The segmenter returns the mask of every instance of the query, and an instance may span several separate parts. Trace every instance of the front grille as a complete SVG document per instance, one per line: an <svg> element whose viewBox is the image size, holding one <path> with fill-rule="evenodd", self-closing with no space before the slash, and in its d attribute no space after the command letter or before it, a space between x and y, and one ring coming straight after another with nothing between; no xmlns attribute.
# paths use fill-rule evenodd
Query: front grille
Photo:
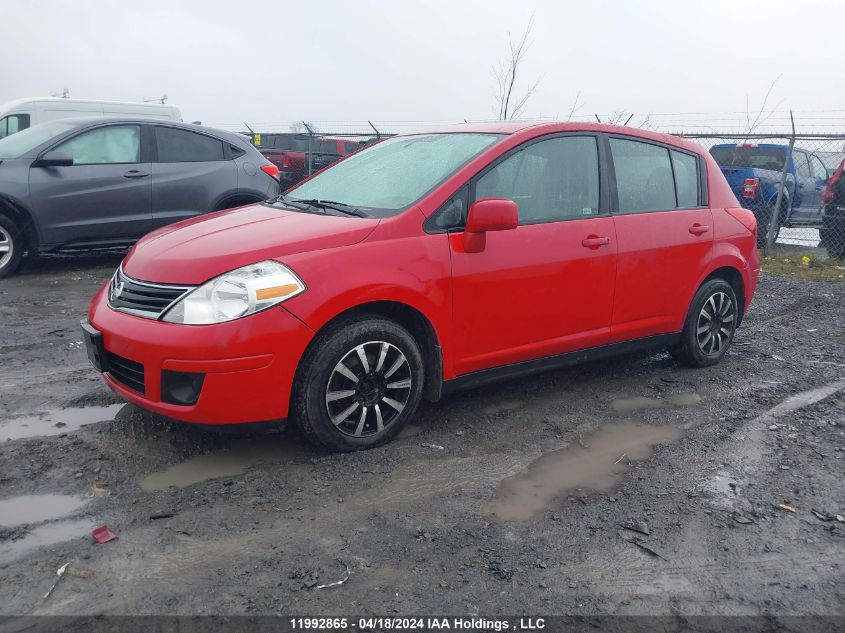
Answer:
<svg viewBox="0 0 845 633"><path fill-rule="evenodd" d="M106 351L107 363L107 369L112 378L133 390L141 394L145 394L144 368L142 364L122 357L111 352Z"/></svg>
<svg viewBox="0 0 845 633"><path fill-rule="evenodd" d="M115 273L111 281L109 289L109 304L112 309L151 319L158 319L166 308L194 288L190 286L162 285L139 281L126 276L120 267Z"/></svg>

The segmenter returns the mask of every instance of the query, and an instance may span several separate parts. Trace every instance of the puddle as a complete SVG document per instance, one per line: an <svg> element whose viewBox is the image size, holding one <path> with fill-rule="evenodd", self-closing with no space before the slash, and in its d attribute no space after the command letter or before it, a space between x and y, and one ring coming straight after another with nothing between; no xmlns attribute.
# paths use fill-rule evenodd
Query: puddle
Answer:
<svg viewBox="0 0 845 633"><path fill-rule="evenodd" d="M611 402L611 408L618 413L626 414L648 409L691 406L701 403L701 396L693 392L668 395L664 398L633 397L616 399Z"/></svg>
<svg viewBox="0 0 845 633"><path fill-rule="evenodd" d="M37 523L66 516L81 508L88 503L87 499L73 496L44 494L45 495L26 495L0 500L0 525L7 526L13 526L30 523Z"/></svg>
<svg viewBox="0 0 845 633"><path fill-rule="evenodd" d="M0 562L5 563L17 559L33 550L78 538L88 535L95 525L92 520L82 519L81 520L63 521L46 524L32 529L24 537L17 540L0 543Z"/></svg>
<svg viewBox="0 0 845 633"><path fill-rule="evenodd" d="M0 440L13 440L32 437L56 435L77 430L83 426L99 422L112 420L121 409L127 405L122 403L105 406L98 406L50 410L37 415L7 419L0 423Z"/></svg>
<svg viewBox="0 0 845 633"><path fill-rule="evenodd" d="M285 449L294 446L289 437L279 439L271 437L253 438L234 442L229 450L200 455L160 472L151 474L139 482L139 486L146 491L164 490L172 486L181 488L215 478L230 477L241 474L249 467L264 463L270 463L286 460L291 452Z"/></svg>
<svg viewBox="0 0 845 633"><path fill-rule="evenodd" d="M713 476L705 485L706 488L716 493L729 496L736 496L739 492L738 481L727 473L721 470L717 475Z"/></svg>
<svg viewBox="0 0 845 633"><path fill-rule="evenodd" d="M488 506L489 511L501 520L526 520L540 515L545 511L558 506L556 501L576 491L609 492L619 485L628 468L627 462L645 459L651 456L655 445L667 443L677 439L680 433L675 427L642 425L618 425L604 429L589 437L583 438L584 448L577 444L542 455L517 474L502 480L496 493Z"/></svg>

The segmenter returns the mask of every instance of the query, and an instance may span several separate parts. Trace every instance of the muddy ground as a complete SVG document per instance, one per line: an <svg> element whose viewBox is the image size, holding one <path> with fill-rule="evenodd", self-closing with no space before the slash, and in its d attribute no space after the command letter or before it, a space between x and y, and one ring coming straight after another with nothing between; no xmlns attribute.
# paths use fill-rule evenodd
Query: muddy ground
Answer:
<svg viewBox="0 0 845 633"><path fill-rule="evenodd" d="M164 420L117 402L88 365L77 327L92 293L113 272L121 256L50 257L0 286L0 614L582 614L845 614L845 526L834 515L845 515L845 285L763 276L754 304L729 356L717 367L697 371L679 367L664 353L627 357L500 384L424 406L416 420L393 444L367 452L332 456L306 445L294 430L263 436L224 435ZM90 529L105 522L118 539L94 545ZM41 599L67 561L69 570L48 600ZM348 577L347 583L319 588Z"/></svg>

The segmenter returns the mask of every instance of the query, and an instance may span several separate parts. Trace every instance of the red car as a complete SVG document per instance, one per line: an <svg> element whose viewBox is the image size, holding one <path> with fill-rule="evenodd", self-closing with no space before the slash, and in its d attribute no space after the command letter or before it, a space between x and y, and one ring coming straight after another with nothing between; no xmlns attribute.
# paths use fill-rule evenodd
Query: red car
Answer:
<svg viewBox="0 0 845 633"><path fill-rule="evenodd" d="M702 368L722 359L754 294L759 271L753 214L740 206L716 163L703 148L680 138L617 126L577 123L461 125L391 138L342 160L274 200L177 223L149 234L134 246L112 278L94 298L84 327L90 356L110 388L131 403L176 420L209 424L245 423L293 418L308 437L331 449L343 451L370 447L393 438L413 415L422 398L433 401L458 388L641 348L666 346L679 361Z"/></svg>

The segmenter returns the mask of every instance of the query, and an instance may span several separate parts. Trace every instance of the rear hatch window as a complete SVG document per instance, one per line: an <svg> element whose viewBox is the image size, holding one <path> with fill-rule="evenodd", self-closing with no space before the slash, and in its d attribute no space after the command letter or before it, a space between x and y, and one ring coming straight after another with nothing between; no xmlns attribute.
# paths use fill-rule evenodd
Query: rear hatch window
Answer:
<svg viewBox="0 0 845 633"><path fill-rule="evenodd" d="M741 168L753 168L779 171L783 169L785 158L785 151L780 148L753 146L722 146L713 148L709 151L720 167Z"/></svg>

